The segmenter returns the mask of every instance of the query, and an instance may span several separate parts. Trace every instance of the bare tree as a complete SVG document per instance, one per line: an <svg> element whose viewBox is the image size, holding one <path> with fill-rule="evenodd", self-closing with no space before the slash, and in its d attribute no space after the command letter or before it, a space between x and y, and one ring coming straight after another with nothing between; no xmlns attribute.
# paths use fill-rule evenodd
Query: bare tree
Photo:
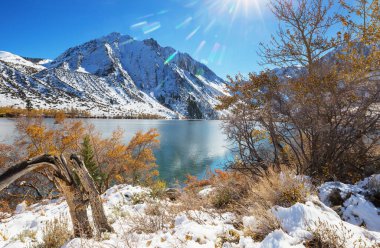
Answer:
<svg viewBox="0 0 380 248"><path fill-rule="evenodd" d="M289 66L300 65L308 69L309 74L317 66L320 58L330 50L338 45L337 40L333 38L328 38L328 33L333 25L338 23L337 15L331 13L334 1L330 0L272 0L269 6L279 22L277 34L273 35L269 44L260 44L259 54L262 58L262 65L268 64L282 67Z"/></svg>
<svg viewBox="0 0 380 248"><path fill-rule="evenodd" d="M352 35L339 31L336 39L328 37L328 32L337 19L337 14L328 14L333 1L312 0L306 1L273 0L271 5L274 13L281 22L278 32L270 44L262 47L261 54L265 62L284 67L288 65L301 64L307 71L292 77L277 78L273 71L268 71L258 74L250 74L248 78L235 77L228 86L232 95L222 97L219 109L229 109L231 114L224 124L224 128L229 138L237 144L239 157L230 167L243 172L249 171L255 176L261 176L268 167L281 164L294 165L299 173L307 174L321 180L336 178L345 181L355 180L371 173L378 172L380 165L379 123L380 119L379 105L380 97L379 8L378 1L352 9L355 13L366 18L365 25L357 24L355 18L347 20L341 16L342 21L354 31ZM338 44L342 45L327 56L322 56ZM265 148L263 138L268 140Z"/></svg>

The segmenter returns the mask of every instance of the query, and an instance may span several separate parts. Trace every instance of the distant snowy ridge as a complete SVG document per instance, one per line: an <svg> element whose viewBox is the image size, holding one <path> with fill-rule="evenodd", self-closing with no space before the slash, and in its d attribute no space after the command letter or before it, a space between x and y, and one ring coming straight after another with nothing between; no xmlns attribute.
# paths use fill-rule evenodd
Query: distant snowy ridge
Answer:
<svg viewBox="0 0 380 248"><path fill-rule="evenodd" d="M92 115L105 116L126 116L142 114L149 114L156 115L166 118L197 118L212 119L220 117L221 113L214 109L218 102L217 98L227 93L225 82L203 64L193 59L190 55L179 52L170 47L162 47L153 39L138 41L127 35L122 35L118 33L112 33L101 38L93 40L67 50L53 61L28 59L6 52L0 52L0 106L10 105L19 106L25 106L26 99L30 99L36 108L74 108L89 111Z"/></svg>

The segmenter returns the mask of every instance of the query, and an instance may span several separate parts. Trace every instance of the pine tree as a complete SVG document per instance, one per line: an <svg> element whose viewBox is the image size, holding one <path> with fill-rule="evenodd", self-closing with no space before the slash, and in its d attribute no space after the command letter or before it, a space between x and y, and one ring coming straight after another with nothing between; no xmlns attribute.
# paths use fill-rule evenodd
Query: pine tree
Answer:
<svg viewBox="0 0 380 248"><path fill-rule="evenodd" d="M94 160L94 151L89 135L85 135L82 145L81 154L82 157L86 167L88 171L99 188L101 188L102 179L103 177L101 172L98 166Z"/></svg>
<svg viewBox="0 0 380 248"><path fill-rule="evenodd" d="M30 99L27 99L26 102L26 108L28 111L29 113L33 108L33 107Z"/></svg>
<svg viewBox="0 0 380 248"><path fill-rule="evenodd" d="M187 112L188 110L188 117L192 119L202 119L203 117L203 115L197 104L195 100L194 100L189 96L187 103L188 102Z"/></svg>

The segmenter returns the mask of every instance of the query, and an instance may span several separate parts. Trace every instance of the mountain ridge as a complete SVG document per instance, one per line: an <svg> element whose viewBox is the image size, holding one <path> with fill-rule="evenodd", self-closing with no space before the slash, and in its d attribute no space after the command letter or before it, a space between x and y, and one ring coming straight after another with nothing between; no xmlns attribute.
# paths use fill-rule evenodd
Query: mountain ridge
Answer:
<svg viewBox="0 0 380 248"><path fill-rule="evenodd" d="M222 95L227 94L224 81L220 78L205 65L193 59L189 54L180 52L170 47L161 47L155 39L135 40L131 36L118 33L112 33L100 38L92 40L68 49L50 63L42 64L41 59L35 60L31 58L24 59L17 55L13 58L21 58L17 65L11 55L6 59L0 59L0 96L4 100L0 100L0 107L9 102L16 106L23 106L26 98L31 99L38 108L55 108L74 107L82 110L86 110L101 116L125 116L136 115L140 113L157 115L167 118L190 118L217 119L223 114L213 109L218 102L217 98ZM52 97L57 101L46 101Z"/></svg>

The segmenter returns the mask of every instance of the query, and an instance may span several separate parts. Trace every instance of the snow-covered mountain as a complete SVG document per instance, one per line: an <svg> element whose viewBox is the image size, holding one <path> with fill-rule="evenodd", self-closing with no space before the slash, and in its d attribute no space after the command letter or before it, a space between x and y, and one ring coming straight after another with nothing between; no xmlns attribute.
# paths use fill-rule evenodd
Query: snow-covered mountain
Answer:
<svg viewBox="0 0 380 248"><path fill-rule="evenodd" d="M89 111L95 115L113 116L118 115L155 114L168 118L186 117L191 118L218 118L220 114L214 108L218 96L225 94L225 82L214 73L206 66L196 61L187 54L181 53L170 47L162 47L153 39L138 41L127 35L122 35L118 33L112 33L106 36L69 49L53 61L47 63L38 59L25 59L7 52L0 52L0 105L16 105L21 106L25 104L26 99L30 99L35 106L41 108L75 108Z"/></svg>

